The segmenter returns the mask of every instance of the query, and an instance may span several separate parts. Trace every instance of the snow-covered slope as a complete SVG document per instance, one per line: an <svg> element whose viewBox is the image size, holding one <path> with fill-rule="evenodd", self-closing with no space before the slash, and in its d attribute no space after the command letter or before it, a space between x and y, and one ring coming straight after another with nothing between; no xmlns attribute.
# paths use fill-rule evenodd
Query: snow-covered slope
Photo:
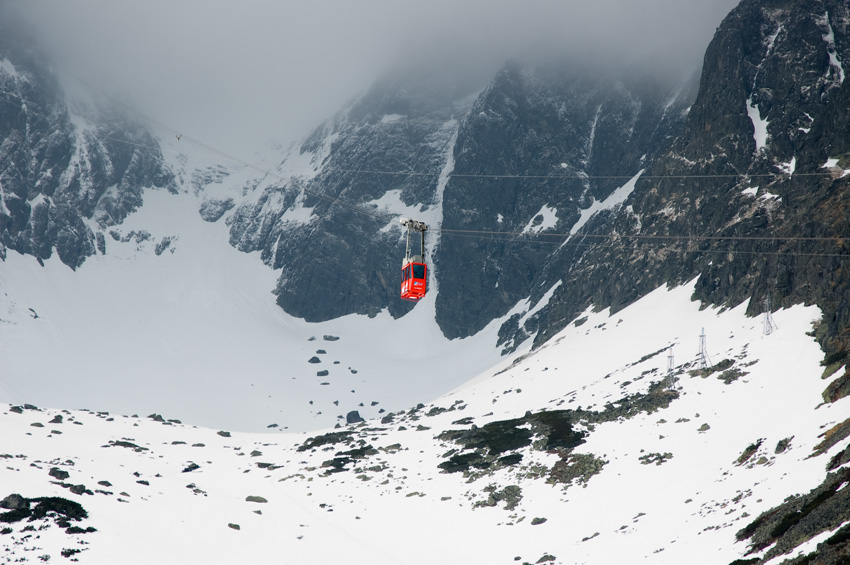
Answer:
<svg viewBox="0 0 850 565"><path fill-rule="evenodd" d="M495 326L471 339L448 341L434 323L434 292L423 300L410 315L395 321L386 312L373 318L354 315L314 325L286 314L275 305L272 290L280 272L267 268L254 254L241 253L227 244L227 226L203 221L197 211L204 195L188 191L175 195L159 189L145 192L145 206L110 231L105 254L93 256L74 272L54 257L40 265L35 258L10 252L5 262L0 262L0 356L3 360L0 401L146 414L156 412L201 424L255 432L274 424L297 431L331 426L353 409L365 417L427 401L459 384L497 361Z"/></svg>
<svg viewBox="0 0 850 565"><path fill-rule="evenodd" d="M36 509L39 497L60 497L81 504L88 517L56 526L62 516L2 524L3 562L61 560L61 552L84 563L423 563L730 563L749 549L734 536L762 512L819 485L828 459L848 445L847 437L816 450L826 432L847 419L850 398L823 405L819 347L808 334L821 312L800 305L775 313L776 331L764 336L762 320L745 316L742 307L721 312L690 301L691 284L671 290L661 288L617 314L587 312L538 351L518 353L427 405L324 433L230 433L157 418L7 405L1 410L0 497L20 493ZM696 357L703 328L714 370L698 370ZM838 527L838 523L797 551L810 552ZM66 534L68 525L97 531ZM674 386L667 386L671 350ZM81 518L74 505L58 507ZM835 496L847 496L846 485Z"/></svg>

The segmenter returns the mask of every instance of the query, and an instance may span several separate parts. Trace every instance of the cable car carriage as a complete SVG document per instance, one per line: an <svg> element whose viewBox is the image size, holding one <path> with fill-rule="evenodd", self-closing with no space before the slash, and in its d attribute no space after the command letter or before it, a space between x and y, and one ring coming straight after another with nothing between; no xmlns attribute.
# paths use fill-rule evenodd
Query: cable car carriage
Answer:
<svg viewBox="0 0 850 565"><path fill-rule="evenodd" d="M425 233L428 225L419 221L402 218L399 222L407 228L407 237L406 254L403 262L401 276L401 299L416 302L425 296L427 289L427 265L424 260L425 248ZM411 234L414 230L420 232L421 239L420 244L420 255L411 255L411 247L410 242Z"/></svg>

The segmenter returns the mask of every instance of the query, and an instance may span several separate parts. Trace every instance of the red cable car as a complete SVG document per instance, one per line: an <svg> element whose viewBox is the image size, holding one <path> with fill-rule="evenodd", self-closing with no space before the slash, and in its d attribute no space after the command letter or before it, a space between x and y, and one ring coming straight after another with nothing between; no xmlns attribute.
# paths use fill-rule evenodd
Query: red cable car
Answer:
<svg viewBox="0 0 850 565"><path fill-rule="evenodd" d="M424 233L427 229L427 225L419 221L403 218L399 221L408 228L406 254L403 262L401 276L401 299L416 302L425 296L427 289L427 280L428 270L424 258L425 247L424 240ZM421 233L421 255L410 256L410 237L413 230Z"/></svg>

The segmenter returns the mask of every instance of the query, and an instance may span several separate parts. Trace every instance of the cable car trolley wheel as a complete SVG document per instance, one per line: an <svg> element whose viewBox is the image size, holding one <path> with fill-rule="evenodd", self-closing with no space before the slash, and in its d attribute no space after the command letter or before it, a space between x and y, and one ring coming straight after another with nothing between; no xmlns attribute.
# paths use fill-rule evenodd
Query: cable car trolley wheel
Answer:
<svg viewBox="0 0 850 565"><path fill-rule="evenodd" d="M407 228L406 254L403 261L401 275L401 299L416 302L425 296L427 289L427 265L425 261L425 232L428 226L423 222L406 218L401 218L400 223ZM411 247L410 243L411 235L415 231L420 232L420 254L411 256Z"/></svg>

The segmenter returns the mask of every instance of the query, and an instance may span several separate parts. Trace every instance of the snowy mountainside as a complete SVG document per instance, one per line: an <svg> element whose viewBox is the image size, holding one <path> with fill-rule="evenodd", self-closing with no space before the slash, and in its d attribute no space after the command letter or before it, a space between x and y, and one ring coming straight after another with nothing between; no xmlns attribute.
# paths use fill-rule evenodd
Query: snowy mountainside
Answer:
<svg viewBox="0 0 850 565"><path fill-rule="evenodd" d="M558 234L574 226L665 149L680 130L694 93L694 82L672 84L636 76L612 76L588 70L567 71L557 66L508 64L485 86L407 73L389 75L282 156L280 165L270 167L242 185L229 181L238 194L211 197L202 214L211 221L224 221L229 227L231 244L243 251L260 251L263 262L282 271L275 290L278 303L286 312L310 321L322 321L352 313L374 315L386 309L395 319L408 313L412 305L398 300L395 281L404 249L403 233L396 220L410 216L430 224L427 255L433 259L431 287L437 292L437 322L448 337L469 336L506 314L538 288L543 292L558 283L557 271L548 269L551 250L525 235ZM603 172L624 178L596 178ZM336 271L330 264L349 267Z"/></svg>
<svg viewBox="0 0 850 565"><path fill-rule="evenodd" d="M55 253L73 270L98 251L102 254L105 243L104 230L119 223L142 204L142 192L148 187L177 190L151 132L126 112L107 104L78 84L73 88L63 88L46 60L31 48L31 40L11 22L1 22L0 27L0 171L0 260L12 250L45 260Z"/></svg>
<svg viewBox="0 0 850 565"><path fill-rule="evenodd" d="M387 77L316 130L307 140L292 149L276 172L278 180L266 187L258 198L240 205L225 220L230 227L232 245L243 251L261 250L262 259L275 269L284 268L275 290L278 304L287 312L310 321L323 321L353 313L374 315L386 309L395 319L411 310L411 305L398 299L397 279L404 247L399 217L414 217L438 229L442 220L442 194L446 181L445 173L451 171L452 151L460 122L475 97L475 85L459 86L455 83L400 74ZM429 234L429 255L437 245L439 231Z"/></svg>
<svg viewBox="0 0 850 565"><path fill-rule="evenodd" d="M626 562L684 563L699 556L712 563L839 563L848 556L850 284L846 267L848 160L848 7L840 0L743 1L722 23L706 54L699 87L585 73L586 69L507 65L486 85L390 76L318 128L305 142L239 162L171 132L159 139L122 112L84 110L67 100L47 67L0 32L0 256L0 401L11 403L3 412L0 483L8 488L0 531L9 560L68 556L92 563L203 558L204 562L277 561L282 542L293 562ZM432 292L414 307L398 299L398 271L403 249L400 215L428 221ZM693 357L703 327L711 360L702 368ZM765 336L760 314L773 310L779 329ZM81 531L67 529L83 512L66 498L89 510ZM140 549L129 557L122 544L138 535ZM417 553L423 535L443 541ZM181 529L159 517L184 515ZM665 365L672 360L675 386L671 391Z"/></svg>
<svg viewBox="0 0 850 565"><path fill-rule="evenodd" d="M774 563L803 554L813 563L846 547L850 446L849 399L823 404L820 351L809 333L821 316L816 308L797 306L774 313L774 331L765 336L761 320L746 317L743 306L732 310L702 309L690 299L694 283L675 289L660 288L619 313L588 312L535 352L520 351L434 402L326 432L242 433L190 426L169 415L125 416L100 412L6 405L0 409L3 432L0 527L4 562L74 559L84 563L143 563L189 559L207 563L270 562L428 563L441 562L600 563L643 561L649 563ZM826 495L812 496L829 464L838 481ZM704 331L711 369L697 369L698 335ZM763 545L761 522L784 523L777 539ZM668 356L672 351L673 386L668 386ZM784 505L805 505L805 515Z"/></svg>
<svg viewBox="0 0 850 565"><path fill-rule="evenodd" d="M434 261L442 281L436 315L446 335L453 337L473 334L491 319L503 317L520 300L530 296L535 303L564 277L564 265L574 258L569 248L560 245L587 212L616 192L665 150L680 132L695 92L695 81L676 82L625 73L611 74L595 69L541 65L526 67L510 63L502 69L478 98L460 128L454 152L453 174L445 188L443 225L444 235ZM537 331L532 330L524 336L515 335L519 343Z"/></svg>
<svg viewBox="0 0 850 565"><path fill-rule="evenodd" d="M245 254L229 246L225 223L206 223L198 213L199 198L193 194L148 191L145 206L111 230L106 253L92 257L73 272L54 257L39 264L33 258L11 253L0 271L0 350L4 360L0 391L8 401L70 406L87 406L114 411L179 413L189 422L246 431L277 424L297 431L331 426L356 409L365 418L425 401L459 384L496 361L495 327L470 340L452 342L443 337L433 320L433 298L426 298L413 314L395 322L386 312L372 319L354 315L314 325L288 315L275 306L272 293L276 274L253 254Z"/></svg>

